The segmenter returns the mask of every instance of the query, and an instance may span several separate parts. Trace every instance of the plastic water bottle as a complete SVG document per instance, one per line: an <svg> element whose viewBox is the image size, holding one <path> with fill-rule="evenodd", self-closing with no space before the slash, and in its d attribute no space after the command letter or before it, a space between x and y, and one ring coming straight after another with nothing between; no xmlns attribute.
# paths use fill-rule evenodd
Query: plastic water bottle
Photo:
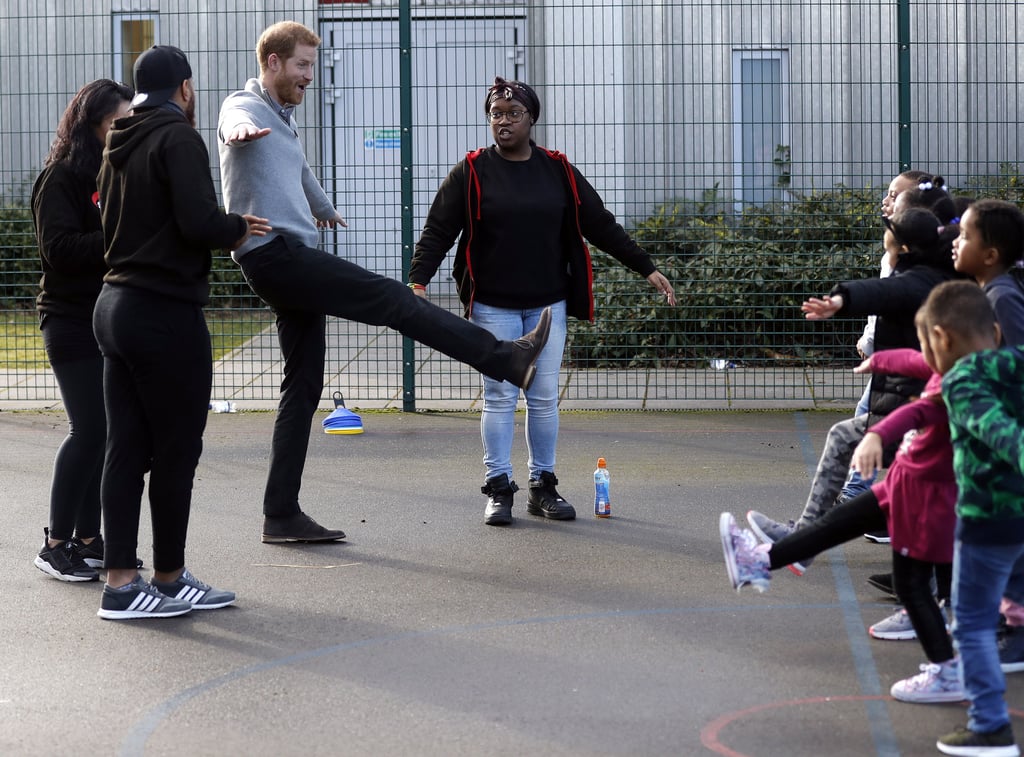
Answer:
<svg viewBox="0 0 1024 757"><path fill-rule="evenodd" d="M611 517L610 486L610 476L604 457L598 459L597 464L597 468L594 473L595 493L594 513L597 518L606 518Z"/></svg>
<svg viewBox="0 0 1024 757"><path fill-rule="evenodd" d="M230 401L222 400L214 400L209 403L209 410L215 413L234 413L236 410L235 403Z"/></svg>

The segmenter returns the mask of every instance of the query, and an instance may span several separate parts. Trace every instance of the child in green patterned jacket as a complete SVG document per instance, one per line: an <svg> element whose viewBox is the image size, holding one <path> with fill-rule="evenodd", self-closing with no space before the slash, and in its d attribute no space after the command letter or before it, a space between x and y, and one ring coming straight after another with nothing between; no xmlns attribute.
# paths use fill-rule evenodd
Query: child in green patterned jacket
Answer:
<svg viewBox="0 0 1024 757"><path fill-rule="evenodd" d="M1001 599L1008 587L1017 596L1023 587L1010 586L1020 580L1024 566L1024 391L1024 351L1017 347L997 349L1000 338L990 303L982 289L972 282L958 281L936 286L922 307L922 319L927 329L928 347L938 371L943 374L942 394L948 409L953 449L953 466L959 489L952 594L954 617L953 635L959 649L965 693L969 701L968 725L938 739L937 748L947 755L1019 756L1005 699L1005 682L997 649L997 629Z"/></svg>

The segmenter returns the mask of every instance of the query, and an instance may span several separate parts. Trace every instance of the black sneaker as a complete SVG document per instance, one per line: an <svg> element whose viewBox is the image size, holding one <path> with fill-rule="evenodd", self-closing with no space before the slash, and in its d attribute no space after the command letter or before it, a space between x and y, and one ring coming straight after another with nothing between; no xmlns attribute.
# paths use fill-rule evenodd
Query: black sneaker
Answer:
<svg viewBox="0 0 1024 757"><path fill-rule="evenodd" d="M234 603L236 596L234 592L219 590L212 587L193 576L186 568L180 577L174 582L166 583L151 579L150 584L161 593L176 600L183 600L189 602L194 610L220 609Z"/></svg>
<svg viewBox="0 0 1024 757"><path fill-rule="evenodd" d="M281 518L265 517L262 535L262 543L311 543L341 541L345 539L345 533L340 530L328 529L320 525L310 516L300 511L294 515Z"/></svg>
<svg viewBox="0 0 1024 757"><path fill-rule="evenodd" d="M1017 757L1020 753L1015 741L1011 725L1007 724L998 730L987 733L979 733L964 727L959 727L953 732L940 737L936 743L938 750L944 754L969 756Z"/></svg>
<svg viewBox="0 0 1024 757"><path fill-rule="evenodd" d="M98 569L102 569L103 565L105 548L102 535L97 535L89 544L85 544L78 536L73 537L72 540L88 566ZM138 570L143 567L143 561L137 558L136 562Z"/></svg>
<svg viewBox="0 0 1024 757"><path fill-rule="evenodd" d="M531 479L529 483L528 512L533 515L539 515L549 519L560 520L570 520L575 519L576 515L575 509L554 489L558 482L554 474L548 471L541 471L539 479Z"/></svg>
<svg viewBox="0 0 1024 757"><path fill-rule="evenodd" d="M890 536L887 530L880 530L882 531L868 532L864 533L864 538L871 542L881 544L889 544L891 541Z"/></svg>
<svg viewBox="0 0 1024 757"><path fill-rule="evenodd" d="M873 574L868 577L867 583L871 586L881 592L888 595L896 600L896 596L893 585L893 578L891 573L885 574Z"/></svg>
<svg viewBox="0 0 1024 757"><path fill-rule="evenodd" d="M1024 671L1024 627L1005 625L998 640L998 649L1001 669L1005 673L1012 673Z"/></svg>
<svg viewBox="0 0 1024 757"><path fill-rule="evenodd" d="M484 521L486 525L509 525L513 522L512 512L514 493L519 490L514 481L510 481L506 473L486 480L485 485L481 487L481 492L489 497L485 510Z"/></svg>
<svg viewBox="0 0 1024 757"><path fill-rule="evenodd" d="M194 606L188 601L168 597L137 575L133 582L123 587L115 589L105 585L102 594L101 607L97 613L100 618L109 619L134 619L174 617L189 613Z"/></svg>
<svg viewBox="0 0 1024 757"><path fill-rule="evenodd" d="M33 563L41 570L59 580L67 582L90 582L99 580L99 573L84 561L72 540L64 541L51 548L48 543L49 535L49 529L44 527L44 543Z"/></svg>

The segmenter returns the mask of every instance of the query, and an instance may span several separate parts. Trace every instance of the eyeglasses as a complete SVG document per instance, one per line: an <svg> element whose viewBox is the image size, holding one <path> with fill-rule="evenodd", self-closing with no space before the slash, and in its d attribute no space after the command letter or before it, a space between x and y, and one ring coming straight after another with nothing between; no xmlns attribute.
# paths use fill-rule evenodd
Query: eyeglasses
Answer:
<svg viewBox="0 0 1024 757"><path fill-rule="evenodd" d="M486 115L487 119L490 123L494 123L506 118L508 119L510 123L517 123L521 122L527 111L519 110L510 110L508 111L489 111Z"/></svg>

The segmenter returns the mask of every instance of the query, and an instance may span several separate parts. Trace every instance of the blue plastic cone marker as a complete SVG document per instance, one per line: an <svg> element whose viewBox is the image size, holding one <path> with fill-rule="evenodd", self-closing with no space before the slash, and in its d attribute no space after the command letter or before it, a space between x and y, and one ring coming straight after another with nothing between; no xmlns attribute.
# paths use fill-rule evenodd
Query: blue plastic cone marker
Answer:
<svg viewBox="0 0 1024 757"><path fill-rule="evenodd" d="M364 431L361 419L359 415L345 408L343 398L340 392L335 392L333 396L336 409L326 417L322 423L325 433L348 435L360 434Z"/></svg>

